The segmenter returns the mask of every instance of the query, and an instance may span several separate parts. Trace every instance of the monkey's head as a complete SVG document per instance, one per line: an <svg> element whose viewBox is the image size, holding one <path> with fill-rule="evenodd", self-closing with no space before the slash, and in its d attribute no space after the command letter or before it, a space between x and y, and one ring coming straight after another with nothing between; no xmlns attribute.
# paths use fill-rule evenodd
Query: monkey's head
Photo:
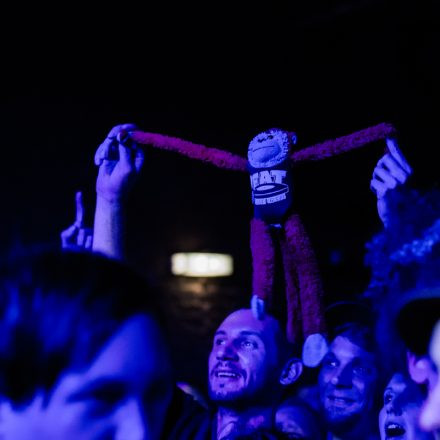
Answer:
<svg viewBox="0 0 440 440"><path fill-rule="evenodd" d="M292 132L287 132L277 128L273 128L258 134L252 139L249 145L248 152L248 159L251 166L255 168L264 168L276 166L288 158L290 146L296 144L296 134Z"/></svg>

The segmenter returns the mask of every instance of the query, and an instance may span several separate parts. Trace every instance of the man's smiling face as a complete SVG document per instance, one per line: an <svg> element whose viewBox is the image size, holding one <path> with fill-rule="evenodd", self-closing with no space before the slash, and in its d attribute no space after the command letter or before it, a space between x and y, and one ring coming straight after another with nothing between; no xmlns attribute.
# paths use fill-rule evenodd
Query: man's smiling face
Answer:
<svg viewBox="0 0 440 440"><path fill-rule="evenodd" d="M375 387L375 383L377 375L373 355L343 336L337 336L332 343L329 351L323 361L319 377L319 386L321 403L326 419L330 425L335 425L348 423L360 417L371 409Z"/></svg>
<svg viewBox="0 0 440 440"><path fill-rule="evenodd" d="M264 320L257 320L250 310L238 310L227 317L219 327L214 337L213 345L209 359L209 390L211 399L218 403L234 402L236 403L246 401L250 399L256 400L270 387L276 386L280 372L279 357L278 337L280 330L279 325L275 319L267 316Z"/></svg>

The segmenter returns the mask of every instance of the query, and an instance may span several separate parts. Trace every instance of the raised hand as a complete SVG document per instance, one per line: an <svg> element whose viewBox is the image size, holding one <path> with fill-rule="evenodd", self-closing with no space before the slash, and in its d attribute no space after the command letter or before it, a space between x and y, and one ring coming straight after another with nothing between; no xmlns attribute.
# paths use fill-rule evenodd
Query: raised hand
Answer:
<svg viewBox="0 0 440 440"><path fill-rule="evenodd" d="M144 159L144 154L142 149L134 142L130 139L130 132L136 129L135 124L124 124L113 127L102 144L98 148L95 155L95 163L99 168L98 176L96 186L97 196L103 198L109 202L121 202L139 173L142 167Z"/></svg>
<svg viewBox="0 0 440 440"><path fill-rule="evenodd" d="M95 214L94 227L93 250L104 254L110 257L120 259L124 259L125 211L125 203L129 190L139 174L144 161L144 153L130 137L130 132L136 129L135 124L124 124L113 127L104 141L98 148L95 155L95 163L99 168L96 186L97 197Z"/></svg>
<svg viewBox="0 0 440 440"><path fill-rule="evenodd" d="M378 214L384 225L386 227L388 223L388 208L386 200L386 195L392 190L401 185L405 184L409 177L412 173L412 169L406 160L399 148L396 140L392 138L387 138L386 142L389 152L382 157L378 162L374 170L370 186L371 190L377 195L377 204Z"/></svg>

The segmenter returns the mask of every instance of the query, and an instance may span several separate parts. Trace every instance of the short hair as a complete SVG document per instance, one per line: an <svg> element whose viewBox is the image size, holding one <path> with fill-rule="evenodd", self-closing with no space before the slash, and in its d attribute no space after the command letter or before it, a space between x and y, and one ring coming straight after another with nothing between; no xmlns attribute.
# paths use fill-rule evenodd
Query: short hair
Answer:
<svg viewBox="0 0 440 440"><path fill-rule="evenodd" d="M2 265L0 271L0 397L5 397L17 406L25 404L33 398L38 390L43 390L47 395L63 371L80 369L86 367L123 322L130 317L142 313L150 314L161 322L159 302L144 279L128 266L100 255L88 253L46 251L17 258Z"/></svg>
<svg viewBox="0 0 440 440"><path fill-rule="evenodd" d="M277 407L277 411L283 408L290 407L299 408L305 412L315 423L314 428L316 428L316 432L320 438L325 439L325 431L323 422L321 416L320 412L304 399L296 395L292 395L282 400Z"/></svg>
<svg viewBox="0 0 440 440"><path fill-rule="evenodd" d="M291 407L300 408L304 410L309 415L316 420L320 421L320 413L309 403L301 397L294 395L290 395L292 396L287 397L281 401L278 405L277 410L287 407Z"/></svg>
<svg viewBox="0 0 440 440"><path fill-rule="evenodd" d="M344 337L351 341L354 344L362 348L366 351L375 355L377 350L376 341L374 331L372 328L362 323L352 322L348 322L343 324L342 324L335 328L332 333L332 342L336 337L340 336Z"/></svg>
<svg viewBox="0 0 440 440"><path fill-rule="evenodd" d="M357 299L353 300L339 301L329 305L325 311L325 316L328 329L328 338L331 342L338 336L344 336L353 341L361 347L370 352L374 352L376 348L375 343L374 332L375 314L368 302L362 299Z"/></svg>

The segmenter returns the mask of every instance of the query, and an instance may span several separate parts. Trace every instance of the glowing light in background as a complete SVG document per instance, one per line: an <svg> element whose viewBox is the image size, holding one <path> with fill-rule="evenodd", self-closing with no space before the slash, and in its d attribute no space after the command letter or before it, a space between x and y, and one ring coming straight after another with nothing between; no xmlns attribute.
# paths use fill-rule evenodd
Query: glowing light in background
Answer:
<svg viewBox="0 0 440 440"><path fill-rule="evenodd" d="M232 255L215 253L177 253L172 255L171 259L172 265L171 269L173 274L176 275L191 277L220 277L233 275L233 260Z"/></svg>

